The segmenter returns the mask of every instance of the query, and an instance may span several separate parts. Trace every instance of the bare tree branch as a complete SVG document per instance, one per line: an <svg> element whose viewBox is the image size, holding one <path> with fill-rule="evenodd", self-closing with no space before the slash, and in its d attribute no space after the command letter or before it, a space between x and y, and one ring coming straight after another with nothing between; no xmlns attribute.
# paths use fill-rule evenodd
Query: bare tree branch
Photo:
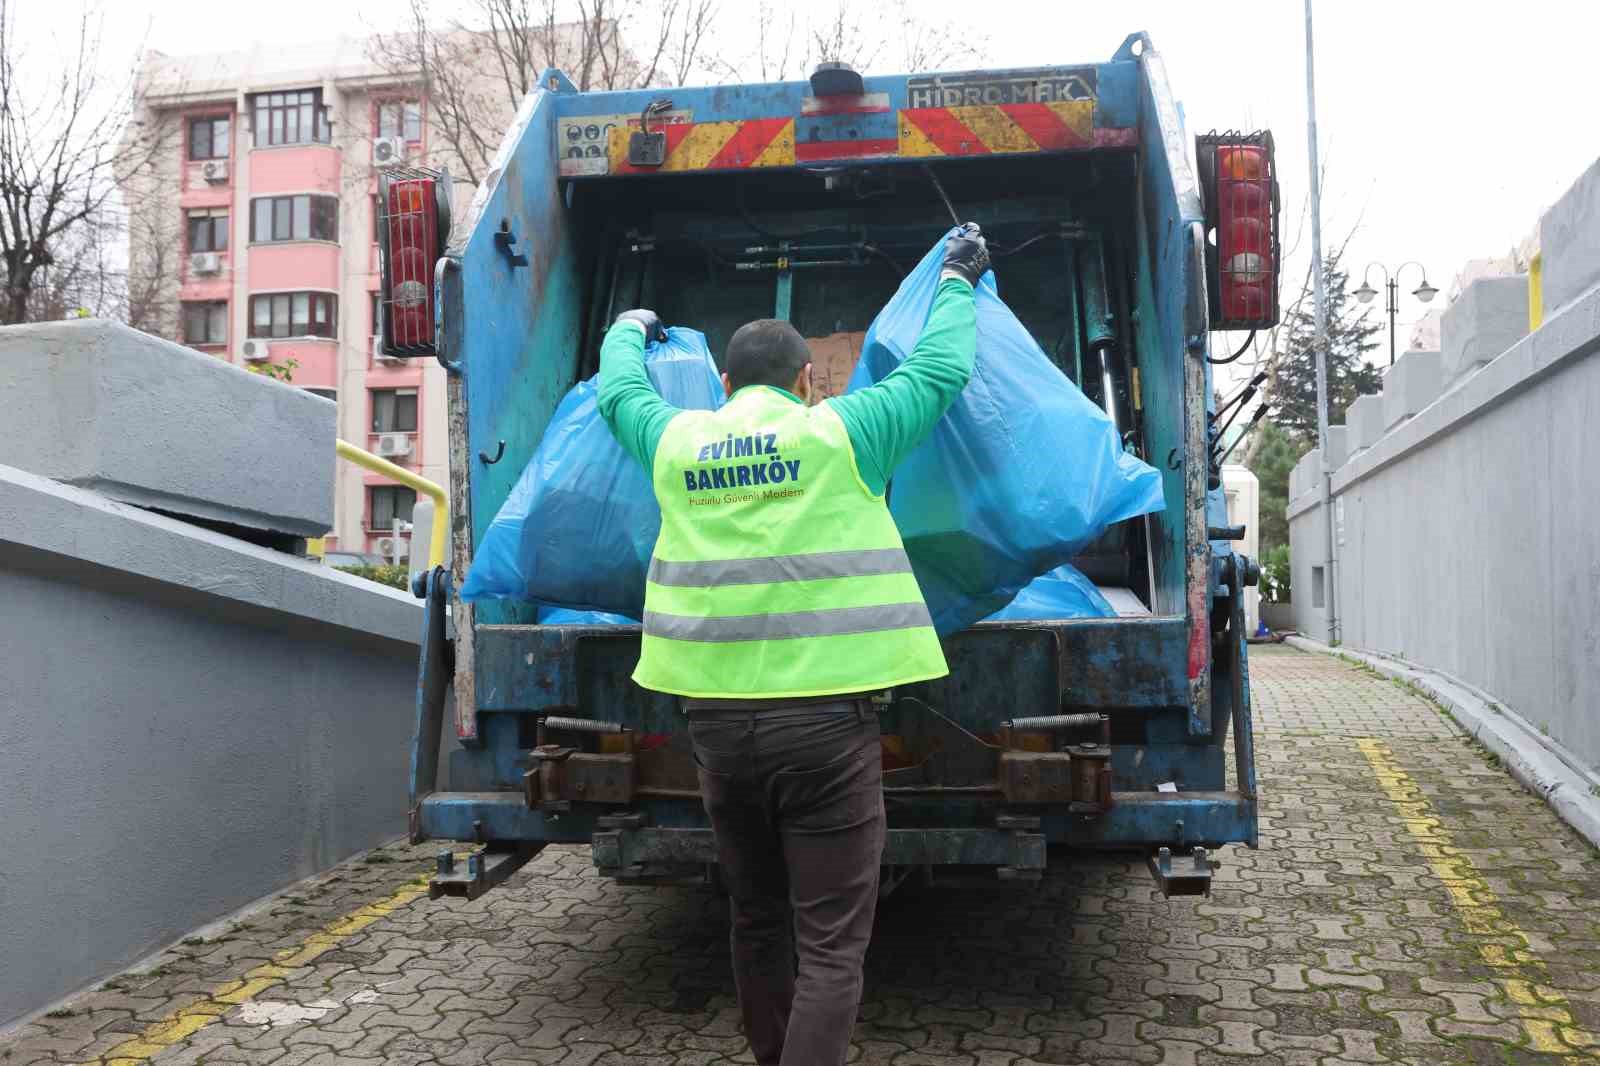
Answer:
<svg viewBox="0 0 1600 1066"><path fill-rule="evenodd" d="M107 237L121 231L120 217L112 207L119 177L146 172L174 143L163 128L143 129L133 118L139 105L139 86L132 62L113 84L101 72L117 68L102 55L101 18L95 9L86 9L77 24L71 55L50 58L50 75L37 62L29 78L23 74L14 0L0 0L0 323L23 322L56 312L64 301L81 297L99 310L118 302L111 294L113 275L122 275L112 258L116 246Z"/></svg>

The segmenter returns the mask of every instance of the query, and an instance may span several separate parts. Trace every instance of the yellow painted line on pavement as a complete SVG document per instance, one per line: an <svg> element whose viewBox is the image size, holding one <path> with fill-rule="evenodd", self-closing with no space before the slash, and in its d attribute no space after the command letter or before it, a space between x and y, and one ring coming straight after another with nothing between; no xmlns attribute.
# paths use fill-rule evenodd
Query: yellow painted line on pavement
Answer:
<svg viewBox="0 0 1600 1066"><path fill-rule="evenodd" d="M373 923L427 894L426 880L411 882L389 897L359 908L312 933L296 947L277 952L272 962L259 965L238 979L216 986L207 996L162 1018L134 1037L91 1061L87 1066L138 1066L224 1017L230 1010L257 997L264 990L283 983L291 971L308 964Z"/></svg>
<svg viewBox="0 0 1600 1066"><path fill-rule="evenodd" d="M1600 1040L1577 1026L1560 991L1532 980L1543 975L1543 963L1532 953L1531 938L1506 917L1495 895L1470 860L1455 847L1452 837L1414 780L1400 767L1386 744L1370 738L1360 738L1356 743L1433 874L1443 883L1467 931L1475 937L1516 938L1523 942L1522 949L1508 949L1505 944L1482 941L1476 944L1481 960L1497 974L1493 983L1500 987L1508 1000L1523 1010L1517 1019L1534 1051L1567 1056L1574 1062L1582 1061L1574 1049L1600 1046Z"/></svg>

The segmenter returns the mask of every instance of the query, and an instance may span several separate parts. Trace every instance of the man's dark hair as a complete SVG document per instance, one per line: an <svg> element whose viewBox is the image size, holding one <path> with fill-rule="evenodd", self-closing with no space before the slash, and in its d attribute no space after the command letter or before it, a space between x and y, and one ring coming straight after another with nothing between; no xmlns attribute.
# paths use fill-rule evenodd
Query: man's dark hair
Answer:
<svg viewBox="0 0 1600 1066"><path fill-rule="evenodd" d="M812 358L809 347L796 329L788 321L773 319L759 319L745 324L734 333L726 349L723 368L735 390L748 385L767 385L787 389L792 385L802 369Z"/></svg>

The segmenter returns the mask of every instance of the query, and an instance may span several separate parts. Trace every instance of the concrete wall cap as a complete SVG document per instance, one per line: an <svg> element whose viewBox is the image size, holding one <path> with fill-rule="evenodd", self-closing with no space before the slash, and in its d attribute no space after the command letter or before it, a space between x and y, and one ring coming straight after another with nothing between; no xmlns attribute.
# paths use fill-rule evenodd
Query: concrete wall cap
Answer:
<svg viewBox="0 0 1600 1066"><path fill-rule="evenodd" d="M112 499L198 519L302 537L322 536L333 526L336 412L334 402L191 349L106 320L77 320L0 327L0 394L7 396L8 431L0 442L0 463L94 490Z"/></svg>
<svg viewBox="0 0 1600 1066"><path fill-rule="evenodd" d="M409 594L335 570L315 561L282 553L100 496L93 492L0 464L0 543L46 553L66 560L185 590L215 600L218 609L260 616L263 612L351 631L355 635L416 645L420 641L421 603Z"/></svg>

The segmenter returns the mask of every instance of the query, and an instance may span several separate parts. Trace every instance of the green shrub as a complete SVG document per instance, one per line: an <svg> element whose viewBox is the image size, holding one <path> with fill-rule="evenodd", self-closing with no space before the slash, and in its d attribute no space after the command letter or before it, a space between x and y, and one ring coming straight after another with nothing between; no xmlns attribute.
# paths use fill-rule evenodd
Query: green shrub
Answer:
<svg viewBox="0 0 1600 1066"><path fill-rule="evenodd" d="M357 565L335 567L339 570L367 580L382 584L404 591L409 591L410 587L409 568L404 565L381 564L379 565Z"/></svg>

